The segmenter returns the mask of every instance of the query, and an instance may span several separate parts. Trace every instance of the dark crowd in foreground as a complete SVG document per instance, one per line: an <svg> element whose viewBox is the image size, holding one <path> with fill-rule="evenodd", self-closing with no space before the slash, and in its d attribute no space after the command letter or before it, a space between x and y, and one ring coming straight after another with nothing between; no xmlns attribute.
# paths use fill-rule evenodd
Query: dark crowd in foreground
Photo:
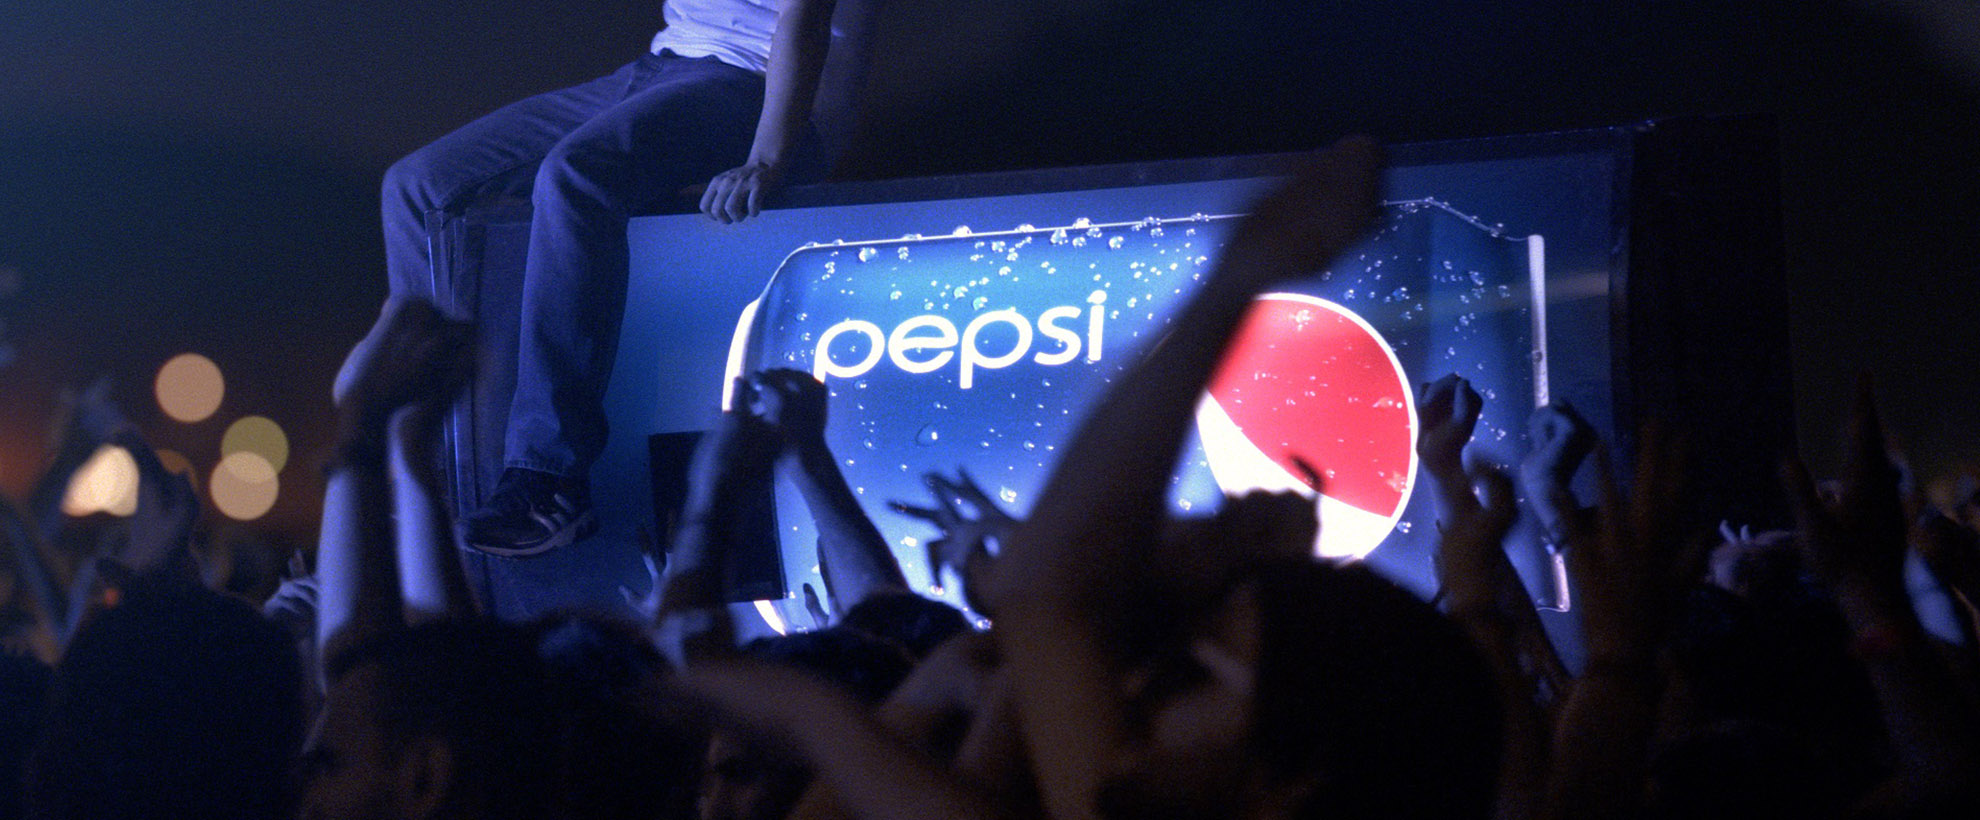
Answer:
<svg viewBox="0 0 1980 820"><path fill-rule="evenodd" d="M1536 410L1523 463L1498 467L1465 458L1483 399L1455 375L1422 387L1419 479L1438 501L1437 595L1429 603L1360 565L1314 559L1315 505L1301 495L1256 493L1228 500L1213 517L1170 518L1163 497L1198 396L1254 295L1323 266L1371 227L1382 160L1373 143L1351 138L1316 156L1307 171L1259 201L1173 329L1090 413L1025 519L1014 520L964 474L930 473L931 499L899 508L941 528L930 560L958 571L979 622L914 592L825 446L827 390L805 373L751 374L692 464L685 512L656 562L651 593L626 592L639 620L576 613L516 624L482 616L464 577L436 459L440 419L470 375L475 332L419 301L394 301L351 354L334 390L340 423L314 563L255 583L246 560L223 561L199 538L192 487L165 468L101 395L79 398L41 493L0 510L8 566L0 676L0 818L374 818L1251 818L1980 817L1980 496L1969 483L1930 503L1905 476L1882 431L1868 378L1855 399L1840 475L1819 482L1790 457L1779 472L1793 515L1779 530L1688 532L1678 506L1688 479L1714 469L1675 428L1637 430L1638 453L1616 453L1567 405ZM806 590L815 629L738 644L721 595L725 563L757 492L773 479L794 483L816 521L825 590ZM68 538L56 502L68 476L103 442L126 447L142 473L137 513L85 545ZM1532 520L1567 564L1585 661L1563 665L1504 549L1519 518ZM1928 630L1915 605L1920 576L1953 604L1948 626Z"/></svg>

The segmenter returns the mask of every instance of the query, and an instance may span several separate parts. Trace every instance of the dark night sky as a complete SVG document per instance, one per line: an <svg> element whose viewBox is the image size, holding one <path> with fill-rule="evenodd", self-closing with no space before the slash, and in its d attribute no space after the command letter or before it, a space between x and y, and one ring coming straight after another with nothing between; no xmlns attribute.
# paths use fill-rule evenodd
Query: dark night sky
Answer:
<svg viewBox="0 0 1980 820"><path fill-rule="evenodd" d="M1299 149L1356 129L1401 141L1620 124L1655 116L1734 111L1769 113L1780 121L1784 209L1803 441L1825 441L1852 373L1877 368L1889 394L1894 427L1931 466L1980 449L1980 377L1969 334L1980 322L1980 267L1968 249L1980 211L1976 97L1889 17L1834 2L1501 3L1411 0L1386 3L1067 0L895 0L881 20L868 130L848 160L855 174L876 176ZM288 427L298 449L273 521L298 538L310 532L328 416L328 382L343 349L364 330L383 295L374 185L393 158L500 103L604 73L638 52L659 22L658 1L270 0L260 3L13 0L0 8L0 267L19 271L22 289L0 299L0 335L16 354L0 372L0 490L18 495L35 472L57 389L106 372L148 435L210 469L226 418L263 413ZM152 371L182 349L209 354L231 375L227 403L215 421L184 426L165 420L148 398Z"/></svg>

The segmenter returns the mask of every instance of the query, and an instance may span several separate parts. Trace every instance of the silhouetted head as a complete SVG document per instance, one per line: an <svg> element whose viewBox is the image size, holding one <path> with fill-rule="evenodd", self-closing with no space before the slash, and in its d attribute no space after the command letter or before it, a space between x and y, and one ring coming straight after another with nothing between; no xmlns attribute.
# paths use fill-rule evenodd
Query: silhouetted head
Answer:
<svg viewBox="0 0 1980 820"><path fill-rule="evenodd" d="M74 636L58 666L44 733L28 769L27 797L31 815L49 818L275 818L288 816L292 797L289 776L303 730L301 666L287 634L247 604L184 582L153 579L132 582L115 590Z"/></svg>
<svg viewBox="0 0 1980 820"><path fill-rule="evenodd" d="M707 732L660 688L672 670L642 630L624 622L566 614L537 622L539 655L545 660L557 691L566 729L559 756L561 817L570 820L619 820L623 818L675 818L692 816Z"/></svg>
<svg viewBox="0 0 1980 820"><path fill-rule="evenodd" d="M524 628L489 620L475 619L429 623L370 636L337 651L326 663L328 682L324 709L307 755L303 816L309 820L374 820L378 818L512 818L519 820L549 816L557 795L560 730L552 681L537 653L536 636Z"/></svg>
<svg viewBox="0 0 1980 820"><path fill-rule="evenodd" d="M1136 743L1102 791L1103 810L1118 818L1248 816L1359 818L1481 818L1491 810L1499 747L1498 701L1485 665L1459 631L1424 602L1361 566L1339 567L1299 558L1266 561L1237 581L1164 651L1130 677L1130 716Z"/></svg>
<svg viewBox="0 0 1980 820"><path fill-rule="evenodd" d="M961 612L951 605L910 593L897 593L871 596L851 609L837 625L857 630L898 643L918 662L952 636L970 628Z"/></svg>
<svg viewBox="0 0 1980 820"><path fill-rule="evenodd" d="M758 747L738 735L717 730L711 737L703 770L698 807L701 820L776 820L787 815L811 779L809 770L801 764ZM746 645L743 652L757 659L803 669L835 685L867 705L877 704L907 676L913 665L907 651L895 643L858 630L841 626L818 631L758 639Z"/></svg>

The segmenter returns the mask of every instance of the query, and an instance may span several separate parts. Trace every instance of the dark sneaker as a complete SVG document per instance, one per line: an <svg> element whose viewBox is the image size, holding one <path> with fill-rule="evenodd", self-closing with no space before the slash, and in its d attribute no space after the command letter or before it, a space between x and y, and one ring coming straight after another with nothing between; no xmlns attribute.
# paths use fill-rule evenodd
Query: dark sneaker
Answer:
<svg viewBox="0 0 1980 820"><path fill-rule="evenodd" d="M535 555L569 545L592 534L597 528L597 520L590 506L587 486L584 481L528 469L510 468L505 470L493 495L482 509L469 515L464 522L464 539L469 547L487 553L511 557Z"/></svg>

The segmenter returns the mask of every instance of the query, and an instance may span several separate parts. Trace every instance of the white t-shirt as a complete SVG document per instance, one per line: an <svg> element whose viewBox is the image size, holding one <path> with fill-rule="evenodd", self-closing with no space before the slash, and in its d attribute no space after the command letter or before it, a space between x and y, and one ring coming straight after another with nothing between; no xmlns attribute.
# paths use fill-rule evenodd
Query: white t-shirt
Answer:
<svg viewBox="0 0 1980 820"><path fill-rule="evenodd" d="M656 54L665 49L684 57L714 57L727 64L761 73L766 71L772 36L775 31L781 0L666 0L663 11L666 27L654 36L649 50Z"/></svg>

